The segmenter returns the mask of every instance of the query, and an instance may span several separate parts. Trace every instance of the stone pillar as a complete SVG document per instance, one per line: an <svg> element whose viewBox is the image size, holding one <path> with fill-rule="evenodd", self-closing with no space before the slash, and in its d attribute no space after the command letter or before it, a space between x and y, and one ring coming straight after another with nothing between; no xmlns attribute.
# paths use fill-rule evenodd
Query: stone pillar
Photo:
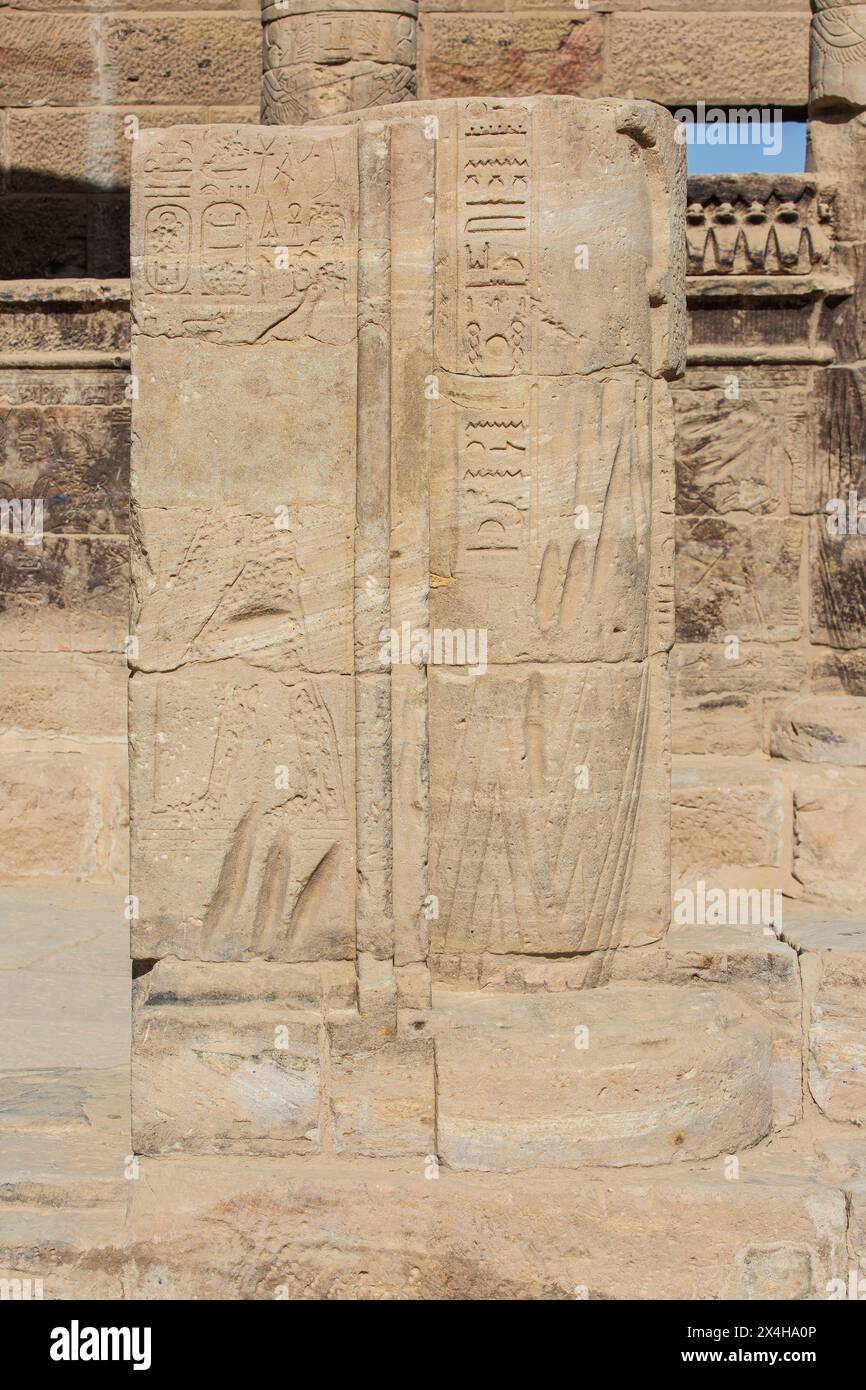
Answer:
<svg viewBox="0 0 866 1390"><path fill-rule="evenodd" d="M417 2L413 0L262 0L263 46L262 120L267 124L294 125L336 114L407 100L415 95Z"/></svg>
<svg viewBox="0 0 866 1390"><path fill-rule="evenodd" d="M146 1151L435 1153L432 1034L454 1016L436 994L494 987L507 1020L513 992L602 984L622 951L661 939L669 920L668 648L672 639L673 483L669 385L684 361L684 165L669 116L650 104L546 98L415 103L295 129L182 127L142 135L134 180L133 280L136 377L133 468L135 673L131 681L134 955L139 963L134 1052L136 1142ZM569 1104L548 1070L549 1105ZM459 1095L459 1066L441 1084Z"/></svg>
<svg viewBox="0 0 866 1390"><path fill-rule="evenodd" d="M866 334L866 4L843 5L827 0L813 0L810 116L809 129L810 164L836 203L835 265L844 293L826 315L826 331L836 359L821 375L815 411L819 424L817 464L807 493L813 531L810 559L810 633L812 641L832 649L835 694L866 695L863 666L866 649L866 537L858 526L858 504L866 514ZM838 809L831 813L832 839L838 839L840 856L849 853L849 832L838 808L842 795L866 797L866 779L858 783L859 770L850 784L834 786L830 800ZM832 534L827 527L827 507L830 502L842 503L850 517L839 534ZM805 806L815 799L811 787L801 797ZM862 820L861 811L853 811L850 820Z"/></svg>

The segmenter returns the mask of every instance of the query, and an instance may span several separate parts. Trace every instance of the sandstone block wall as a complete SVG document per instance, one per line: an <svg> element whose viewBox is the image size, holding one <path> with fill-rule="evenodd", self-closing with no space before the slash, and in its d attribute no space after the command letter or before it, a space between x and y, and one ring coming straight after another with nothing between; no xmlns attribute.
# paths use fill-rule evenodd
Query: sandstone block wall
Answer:
<svg viewBox="0 0 866 1390"><path fill-rule="evenodd" d="M0 147L2 151L2 218L0 222L0 261L3 278L55 276L124 276L128 274L128 190L130 155L136 129L187 121L257 118L260 82L260 26L257 0L159 0L89 0L73 5L55 0L14 0L0 11Z"/></svg>
<svg viewBox="0 0 866 1390"><path fill-rule="evenodd" d="M419 45L419 91L430 96L494 93L569 92L588 97L633 95L671 105L712 102L805 106L808 93L809 0L671 0L590 0L584 7L559 0L424 0L421 6Z"/></svg>
<svg viewBox="0 0 866 1390"><path fill-rule="evenodd" d="M676 879L776 889L793 896L855 909L862 902L866 769L854 731L866 718L860 652L864 641L858 534L832 534L826 507L838 498L848 516L850 494L862 486L862 431L857 369L840 360L840 327L850 324L858 279L843 240L853 192L824 160L813 175L692 178L689 192L690 367L677 392L677 639L673 662L675 779L673 832Z"/></svg>
<svg viewBox="0 0 866 1390"><path fill-rule="evenodd" d="M129 452L129 311L127 282L5 282L0 303L0 499L26 499L43 507L43 538L38 542L16 534L0 535L0 650L4 675L0 719L0 774L3 828L0 878L30 880L48 877L118 880L126 874L126 723L123 705L128 675L124 651L128 622L127 524Z"/></svg>
<svg viewBox="0 0 866 1390"><path fill-rule="evenodd" d="M90 0L71 6L57 0L13 0L0 12L0 50L4 58L0 92L0 257L6 277L127 275L128 265L128 172L133 130L184 122L258 120L262 64L261 13L266 17L264 105L274 123L293 122L342 108L401 99L415 91L416 5L389 0L335 24L310 0L296 0L287 8L263 7L258 0ZM523 5L461 0L422 0L417 28L418 94L425 96L552 93L646 97L669 105L711 100L804 106L808 91L808 0L765 0L758 6L735 0L592 0L586 10L564 2ZM347 44L359 53L351 78Z"/></svg>

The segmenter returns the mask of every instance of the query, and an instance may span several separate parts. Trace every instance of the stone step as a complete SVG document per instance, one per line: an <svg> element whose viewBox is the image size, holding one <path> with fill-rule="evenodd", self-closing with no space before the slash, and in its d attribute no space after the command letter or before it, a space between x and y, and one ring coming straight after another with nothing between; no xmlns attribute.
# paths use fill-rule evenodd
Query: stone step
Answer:
<svg viewBox="0 0 866 1390"><path fill-rule="evenodd" d="M242 1299L796 1299L826 1299L831 1280L847 1282L851 1268L866 1257L862 1197L855 1193L850 1229L857 1241L849 1251L845 1192L813 1178L760 1164L749 1150L741 1155L737 1177L729 1159L663 1169L503 1174L456 1173L425 1160L191 1158L185 1155L144 1160L125 1222L118 1211L114 1229L103 1212L95 1229L77 1213L14 1213L4 1227L0 1265L44 1281L44 1298L92 1297Z"/></svg>

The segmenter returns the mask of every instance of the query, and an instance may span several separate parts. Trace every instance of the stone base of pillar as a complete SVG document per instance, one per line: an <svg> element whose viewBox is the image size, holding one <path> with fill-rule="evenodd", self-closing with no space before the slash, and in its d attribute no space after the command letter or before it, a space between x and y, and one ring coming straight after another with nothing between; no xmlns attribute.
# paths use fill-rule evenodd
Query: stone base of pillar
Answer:
<svg viewBox="0 0 866 1390"><path fill-rule="evenodd" d="M102 1212L57 1208L39 1213L5 1206L0 1271L19 1278L41 1279L44 1298L272 1300L317 1299L700 1300L825 1299L831 1279L846 1281L856 1248L846 1249L846 1192L795 1159L788 1163L748 1152L735 1178L724 1155L702 1165L510 1174L459 1174L418 1160L257 1160L175 1157L144 1160L130 1202ZM850 1217L855 1243L864 1229L863 1197L856 1193Z"/></svg>
<svg viewBox="0 0 866 1390"><path fill-rule="evenodd" d="M777 1119L789 1122L787 1075L774 1054L780 1022L718 987L684 991L672 985L634 981L592 990L534 994L435 990L431 1011L401 1010L397 1032L390 1035L349 1008L318 1014L288 1009L276 1000L230 1003L179 996L165 971L158 972L151 998L137 1008L133 1058L134 1149L143 1154L315 1155L329 1152L384 1157L436 1154L452 1169L508 1171L600 1165L652 1164L735 1151L763 1139ZM223 987L231 993L234 979L230 968Z"/></svg>

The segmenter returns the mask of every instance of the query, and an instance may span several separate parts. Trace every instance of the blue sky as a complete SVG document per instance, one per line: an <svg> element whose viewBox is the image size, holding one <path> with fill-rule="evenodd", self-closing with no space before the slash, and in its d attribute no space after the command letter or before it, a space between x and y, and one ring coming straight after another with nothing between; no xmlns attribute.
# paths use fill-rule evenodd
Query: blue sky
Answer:
<svg viewBox="0 0 866 1390"><path fill-rule="evenodd" d="M785 121L782 128L782 147L777 155L772 154L773 137L771 128L762 126L762 137L766 143L719 145L699 143L701 127L697 125L693 128L695 139L687 145L689 173L739 173L750 172L775 173L802 172L805 166L806 136L806 125L804 121Z"/></svg>

